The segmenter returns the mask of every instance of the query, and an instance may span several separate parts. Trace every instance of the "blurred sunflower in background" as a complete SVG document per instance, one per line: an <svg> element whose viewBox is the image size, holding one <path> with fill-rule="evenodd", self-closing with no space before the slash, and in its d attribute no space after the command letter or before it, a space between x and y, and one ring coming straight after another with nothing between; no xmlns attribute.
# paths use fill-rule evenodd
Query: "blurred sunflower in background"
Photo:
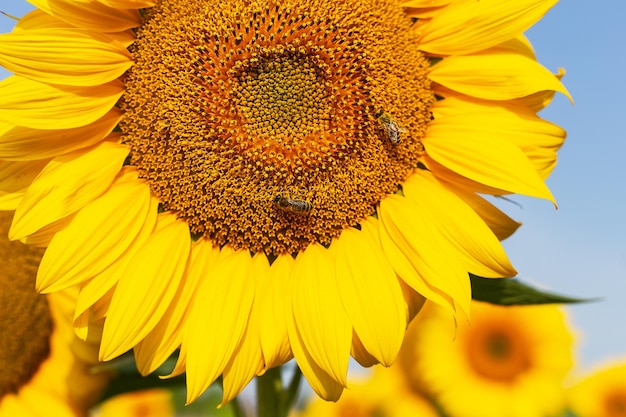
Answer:
<svg viewBox="0 0 626 417"><path fill-rule="evenodd" d="M567 392L567 398L568 408L578 417L626 417L626 361L622 359L606 365L579 379Z"/></svg>
<svg viewBox="0 0 626 417"><path fill-rule="evenodd" d="M427 399L411 389L406 383L405 378L396 365L388 369L378 367L365 379L351 381L348 388L337 402L326 402L317 397L309 398L309 402L305 404L302 412L293 412L292 417L412 417L416 416L423 417L440 417L439 413Z"/></svg>
<svg viewBox="0 0 626 417"><path fill-rule="evenodd" d="M460 323L456 330L448 312L439 307L429 304L410 327L399 358L399 369L403 371L413 389L435 400L449 417L534 417L559 415L564 405L563 382L573 365L573 337L562 310L554 305L541 305L506 307L473 301L471 312L472 324Z"/></svg>
<svg viewBox="0 0 626 417"><path fill-rule="evenodd" d="M0 364L2 371L0 378L0 417L83 417L87 415L87 410L98 400L108 381L109 375L105 373L93 373L92 366L97 363L97 337L91 336L89 342L83 342L75 336L72 326L72 316L75 300L75 292L65 291L45 296L37 294L33 289L37 265L42 255L42 250L29 247L19 242L9 242L6 236L11 220L11 213L0 213L0 258L2 262L0 269L1 288L0 295Z"/></svg>
<svg viewBox="0 0 626 417"><path fill-rule="evenodd" d="M166 389L161 389L155 388L130 392L118 395L102 403L93 414L94 417L173 417L176 415L173 400L173 396L172 392Z"/></svg>
<svg viewBox="0 0 626 417"><path fill-rule="evenodd" d="M350 354L362 365L392 364L402 342L406 326L427 298L461 318L469 314L471 294L468 272L485 277L508 277L516 274L499 242L520 225L477 194L517 193L554 200L544 181L556 163L556 155L566 132L536 115L557 90L569 96L559 79L538 63L523 33L555 4L556 0L337 1L149 0L30 0L38 9L20 19L12 33L0 35L0 64L15 74L0 83L0 209L16 210L9 238L47 248L37 275L37 290L48 294L79 285L73 325L83 337L94 323L105 322L99 359L110 360L133 348L140 372L150 374L179 348L174 376L186 371L189 403L222 374L225 402L235 397L254 376L294 358L316 393L327 400L337 400L345 386Z"/></svg>

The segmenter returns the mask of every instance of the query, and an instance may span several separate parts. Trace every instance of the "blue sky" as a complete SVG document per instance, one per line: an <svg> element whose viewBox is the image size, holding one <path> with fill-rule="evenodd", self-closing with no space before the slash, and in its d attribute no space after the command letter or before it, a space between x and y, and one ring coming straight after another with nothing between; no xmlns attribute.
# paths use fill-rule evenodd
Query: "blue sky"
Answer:
<svg viewBox="0 0 626 417"><path fill-rule="evenodd" d="M624 3L620 0L605 0L594 7L586 0L562 0L544 18L527 33L541 62L555 73L560 66L568 71L563 81L577 102L573 107L565 97L559 95L541 116L566 128L569 136L560 154L560 163L548 181L560 208L556 211L550 202L521 197L514 198L523 208L505 202L502 206L513 216L525 223L518 232L505 242L506 249L523 279L536 285L572 296L585 298L604 297L603 301L567 307L570 321L578 333L577 355L580 369L587 369L610 358L626 358L626 219L626 140L622 137L626 118L626 84L624 80L626 31L623 21ZM2 1L1 10L20 17L32 8L25 0ZM7 32L15 21L0 15L0 32ZM0 79L8 74L0 69Z"/></svg>

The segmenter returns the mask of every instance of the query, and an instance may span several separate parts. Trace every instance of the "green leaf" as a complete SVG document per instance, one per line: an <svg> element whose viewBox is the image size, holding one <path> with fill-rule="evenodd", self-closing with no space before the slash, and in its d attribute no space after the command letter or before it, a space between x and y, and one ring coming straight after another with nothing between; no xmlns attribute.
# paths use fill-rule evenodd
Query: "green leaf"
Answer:
<svg viewBox="0 0 626 417"><path fill-rule="evenodd" d="M526 284L515 278L483 278L469 273L470 276L472 289L472 299L500 305L519 305L575 303L596 301L599 299L586 299L574 298L561 295L536 289Z"/></svg>

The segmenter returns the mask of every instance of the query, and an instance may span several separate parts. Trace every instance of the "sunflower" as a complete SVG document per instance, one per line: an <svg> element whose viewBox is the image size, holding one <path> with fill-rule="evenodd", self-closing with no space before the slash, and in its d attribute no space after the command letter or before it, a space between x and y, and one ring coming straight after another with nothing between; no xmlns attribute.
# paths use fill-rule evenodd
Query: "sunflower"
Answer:
<svg viewBox="0 0 626 417"><path fill-rule="evenodd" d="M42 250L29 247L17 242L10 242L5 238L0 241L0 260L2 258L0 304L0 335L1 345L0 365L2 369L0 380L0 417L78 417L85 416L89 407L96 401L109 380L106 373L93 373L91 369L97 362L97 343L93 341L86 343L76 337L72 328L72 311L76 296L68 291L43 296L33 290L37 265L42 255ZM0 213L0 232L5 237L11 221L10 213Z"/></svg>
<svg viewBox="0 0 626 417"><path fill-rule="evenodd" d="M376 368L369 377L358 381L350 382L349 387L336 403L324 401L319 398L312 398L303 411L291 414L294 416L305 417L409 417L417 416L424 417L439 417L439 414L429 400L410 389L405 382L405 377L395 365L390 368Z"/></svg>
<svg viewBox="0 0 626 417"><path fill-rule="evenodd" d="M118 395L108 400L101 404L96 417L175 417L175 411L172 399L173 395L171 391L164 389L148 389L138 391L130 392Z"/></svg>
<svg viewBox="0 0 626 417"><path fill-rule="evenodd" d="M626 362L622 359L621 361L612 363L601 368L581 379L572 387L567 391L568 404L569 408L579 417L626 417Z"/></svg>
<svg viewBox="0 0 626 417"><path fill-rule="evenodd" d="M470 312L469 272L486 277L508 277L516 274L499 242L520 225L477 194L524 194L554 200L543 181L553 168L566 132L536 115L556 91L567 93L557 77L540 65L522 34L554 4L555 0L367 1L309 0L266 1L222 0L30 0L38 9L20 19L13 32L0 37L0 64L15 74L0 83L0 209L16 210L9 238L47 248L37 276L37 290L45 294L80 285L73 323L82 336L93 323L105 322L99 359L110 360L133 348L140 372L148 375L178 349L178 362L171 375L187 372L188 402L195 399L222 374L225 402L234 397L254 376L294 358L315 391L324 398L336 401L345 386L350 354L362 365L391 364L400 348L406 326L427 298L462 316Z"/></svg>
<svg viewBox="0 0 626 417"><path fill-rule="evenodd" d="M573 338L562 311L554 305L504 307L473 301L471 312L472 324L461 323L456 331L449 314L439 307L429 304L415 321L409 331L401 352L399 361L409 383L415 390L435 399L450 417L530 417L558 415L564 405L563 381L572 366L573 360L572 350Z"/></svg>

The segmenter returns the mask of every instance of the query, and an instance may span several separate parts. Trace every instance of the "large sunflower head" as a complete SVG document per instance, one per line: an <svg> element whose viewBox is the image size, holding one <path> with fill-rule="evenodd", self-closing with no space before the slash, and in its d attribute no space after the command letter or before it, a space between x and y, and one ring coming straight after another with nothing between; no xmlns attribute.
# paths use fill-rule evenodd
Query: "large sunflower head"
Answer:
<svg viewBox="0 0 626 417"><path fill-rule="evenodd" d="M140 0L31 0L39 9L22 18L12 33L0 36L0 63L16 74L0 83L0 208L16 211L9 237L47 248L37 278L37 290L48 293L76 285L81 286L73 321L81 335L95 322L105 321L100 358L107 361L133 348L141 372L153 372L174 350L181 350L173 375L186 371L191 402L222 374L227 401L255 375L294 357L318 395L337 400L345 384L350 354L363 365L393 362L408 323L427 297L455 313L468 314L470 298L468 271L484 277L504 277L516 274L499 243L520 225L478 195L519 193L553 199L543 181L554 167L565 132L535 115L557 91L566 92L556 77L538 64L522 33L554 5L552 0L367 1L307 0L272 1Z"/></svg>
<svg viewBox="0 0 626 417"><path fill-rule="evenodd" d="M626 417L626 361L623 359L619 361L615 361L600 368L580 379L567 391L567 399L568 407L579 417Z"/></svg>
<svg viewBox="0 0 626 417"><path fill-rule="evenodd" d="M506 307L474 302L471 309L472 324L461 323L457 329L452 326L449 314L439 307L430 304L412 325L400 355L400 363L409 383L416 391L425 393L436 400L449 416L456 417L521 417L558 415L564 404L563 382L573 364L572 351L573 338L562 311L556 306L546 305Z"/></svg>
<svg viewBox="0 0 626 417"><path fill-rule="evenodd" d="M1 290L0 295L0 367L2 371L0 378L0 417L85 417L89 407L95 403L107 383L108 375L104 373L94 373L91 368L97 361L97 343L80 341L74 334L71 323L71 317L75 295L68 291L44 296L33 291L36 269L42 254L41 249L34 249L17 242L10 242L5 238L0 241L0 258L2 262L0 273ZM5 237L11 220L10 213L0 213L0 232Z"/></svg>

